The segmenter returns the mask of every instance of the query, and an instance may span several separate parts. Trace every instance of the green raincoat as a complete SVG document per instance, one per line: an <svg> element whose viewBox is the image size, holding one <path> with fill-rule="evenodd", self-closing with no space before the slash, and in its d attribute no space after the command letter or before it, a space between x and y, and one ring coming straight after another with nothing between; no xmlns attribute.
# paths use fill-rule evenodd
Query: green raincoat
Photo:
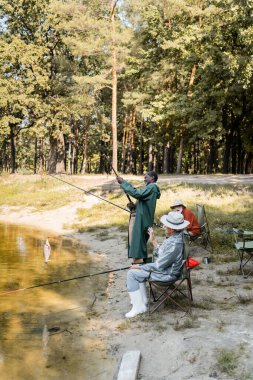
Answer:
<svg viewBox="0 0 253 380"><path fill-rule="evenodd" d="M160 190L156 183L150 183L143 188L139 189L134 188L131 184L124 180L120 185L124 192L128 194L137 200L136 205L136 215L133 227L131 241L129 241L128 250L128 257L135 258L147 258L147 243L149 236L147 232L148 228L153 226L154 221L154 217L156 205L156 201L160 198Z"/></svg>

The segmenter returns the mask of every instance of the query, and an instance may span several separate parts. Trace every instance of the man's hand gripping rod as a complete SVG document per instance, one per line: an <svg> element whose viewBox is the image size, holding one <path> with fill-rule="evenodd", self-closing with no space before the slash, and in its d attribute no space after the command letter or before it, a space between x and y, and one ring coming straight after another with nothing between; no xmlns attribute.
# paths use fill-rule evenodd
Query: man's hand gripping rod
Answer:
<svg viewBox="0 0 253 380"><path fill-rule="evenodd" d="M127 193L125 193L129 201L129 202L133 203L130 197ZM116 176L117 178L118 176L118 175L114 168L112 166L112 169L113 171Z"/></svg>

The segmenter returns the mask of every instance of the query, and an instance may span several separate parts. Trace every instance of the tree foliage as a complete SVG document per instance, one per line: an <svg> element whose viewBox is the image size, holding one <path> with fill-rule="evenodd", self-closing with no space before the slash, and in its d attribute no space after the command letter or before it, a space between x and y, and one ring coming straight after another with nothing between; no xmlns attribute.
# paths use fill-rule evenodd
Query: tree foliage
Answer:
<svg viewBox="0 0 253 380"><path fill-rule="evenodd" d="M161 173L181 172L186 173L251 173L253 164L252 131L253 107L252 103L253 81L252 45L253 29L252 25L253 9L251 1L222 0L127 0L123 1L73 0L0 0L0 171L40 171L76 173L109 171L113 154L112 117L112 103L113 51L115 58L117 79L117 120L118 158L119 167L122 172L140 173L148 169L154 169ZM111 20L112 4L115 12L115 33L111 33Z"/></svg>

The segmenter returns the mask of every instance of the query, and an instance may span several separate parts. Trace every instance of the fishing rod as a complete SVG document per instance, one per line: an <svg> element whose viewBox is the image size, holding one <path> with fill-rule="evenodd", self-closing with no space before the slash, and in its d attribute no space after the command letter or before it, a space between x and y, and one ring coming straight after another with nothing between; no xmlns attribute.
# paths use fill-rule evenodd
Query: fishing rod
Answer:
<svg viewBox="0 0 253 380"><path fill-rule="evenodd" d="M90 195L92 195L112 205L121 209L130 213L131 212L127 209L120 206L97 195L88 191L84 190L84 189L70 183L62 179L57 177L50 174L47 174L50 176L55 179L67 184L80 190Z"/></svg>
<svg viewBox="0 0 253 380"><path fill-rule="evenodd" d="M127 267L121 268L108 270L108 271L99 272L92 274L82 275L71 278L60 280L50 282L32 286L24 288L20 288L12 290L1 292L0 291L0 296L7 295L5 294L10 294L16 292L23 291L36 288L52 285L79 279L83 278L92 277L99 275L125 270L130 268L129 266Z"/></svg>
<svg viewBox="0 0 253 380"><path fill-rule="evenodd" d="M55 179L67 184L80 190L90 195L92 195L110 204L123 210L129 212L127 213L131 213L131 211L118 205L103 198L95 194L85 190L84 189L70 183L62 179L57 177L50 174L47 174L50 176ZM154 226L160 228L162 228L162 225L156 224L158 223L153 223ZM128 194L126 194L131 203L132 201ZM116 176L118 176L115 170L112 168Z"/></svg>
<svg viewBox="0 0 253 380"><path fill-rule="evenodd" d="M125 193L129 201L129 202L133 203L129 195L130 194ZM112 165L112 169L114 173L116 176L117 178L118 176L118 174L113 167Z"/></svg>

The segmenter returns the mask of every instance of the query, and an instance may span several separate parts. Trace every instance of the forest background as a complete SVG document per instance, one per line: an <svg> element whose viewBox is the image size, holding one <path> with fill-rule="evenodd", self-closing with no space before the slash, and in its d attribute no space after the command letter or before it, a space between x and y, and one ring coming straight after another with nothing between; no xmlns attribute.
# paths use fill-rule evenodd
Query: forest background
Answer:
<svg viewBox="0 0 253 380"><path fill-rule="evenodd" d="M140 173L153 169L160 173L252 173L253 167L253 102L253 6L251 0L38 0L0 0L0 172L40 173L46 171L53 173L65 172L69 174L109 172L112 164L115 169L125 173Z"/></svg>

